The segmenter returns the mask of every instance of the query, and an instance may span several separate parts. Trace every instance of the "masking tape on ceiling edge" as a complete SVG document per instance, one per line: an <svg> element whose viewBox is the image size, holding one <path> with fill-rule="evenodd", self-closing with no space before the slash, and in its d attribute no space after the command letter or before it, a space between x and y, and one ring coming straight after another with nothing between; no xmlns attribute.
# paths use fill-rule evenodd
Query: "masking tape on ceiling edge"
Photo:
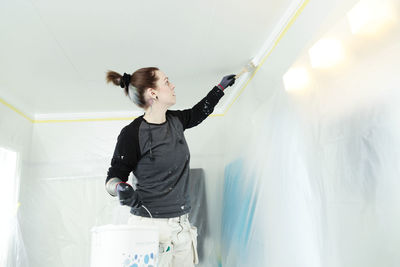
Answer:
<svg viewBox="0 0 400 267"><path fill-rule="evenodd" d="M227 112L233 104L243 92L249 83L253 78L260 68L265 62L265 61L271 54L283 37L304 9L309 2L309 0L305 0L296 11L293 16L286 25L274 43L272 47L263 58L258 65L251 76L240 90L236 97L233 100L228 106L223 114L223 116L225 116Z"/></svg>
<svg viewBox="0 0 400 267"><path fill-rule="evenodd" d="M281 32L271 48L264 57L258 65L251 76L244 85L239 91L239 92L233 100L228 106L222 114L211 114L210 117L225 116L227 112L233 104L243 92L244 90L263 64L265 63L265 61L271 54L286 33L293 24L309 2L309 0L305 0L296 11L293 16L289 21ZM87 119L82 119L60 120L34 120L29 117L19 110L0 98L0 102L31 122L34 123L54 123L71 122L108 121L132 120L138 117L114 118L109 118Z"/></svg>
<svg viewBox="0 0 400 267"><path fill-rule="evenodd" d="M29 121L33 123L34 123L34 119L33 121L29 116L25 115L22 111L19 110L15 107L5 101L4 99L0 98L0 102L6 106L7 107L14 111L18 114L20 115Z"/></svg>

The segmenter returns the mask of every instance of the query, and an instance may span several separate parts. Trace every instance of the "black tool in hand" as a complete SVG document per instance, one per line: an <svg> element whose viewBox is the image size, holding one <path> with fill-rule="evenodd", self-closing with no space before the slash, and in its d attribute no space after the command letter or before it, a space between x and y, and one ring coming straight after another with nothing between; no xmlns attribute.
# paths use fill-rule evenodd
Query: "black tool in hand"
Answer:
<svg viewBox="0 0 400 267"><path fill-rule="evenodd" d="M132 207L140 207L141 205L138 194L129 183L121 182L117 184L116 189L119 200L121 205L126 205Z"/></svg>

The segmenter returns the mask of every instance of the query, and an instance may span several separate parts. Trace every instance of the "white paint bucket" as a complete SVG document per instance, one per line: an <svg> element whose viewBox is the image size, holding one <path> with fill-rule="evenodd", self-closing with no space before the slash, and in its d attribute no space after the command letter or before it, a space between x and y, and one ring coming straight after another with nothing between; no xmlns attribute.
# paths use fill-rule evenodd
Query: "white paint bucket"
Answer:
<svg viewBox="0 0 400 267"><path fill-rule="evenodd" d="M91 260L91 267L155 267L158 259L159 244L158 235L158 226L122 225L103 225L105 226L93 227L92 229Z"/></svg>

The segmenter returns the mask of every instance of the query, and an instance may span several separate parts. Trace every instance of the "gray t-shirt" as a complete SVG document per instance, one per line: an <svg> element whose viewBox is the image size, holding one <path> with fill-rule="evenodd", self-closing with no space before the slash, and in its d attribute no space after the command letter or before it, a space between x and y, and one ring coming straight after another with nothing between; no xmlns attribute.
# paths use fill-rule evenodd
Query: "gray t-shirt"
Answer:
<svg viewBox="0 0 400 267"><path fill-rule="evenodd" d="M122 129L119 135L107 177L106 182L113 177L117 177L123 181L127 181L131 170L137 179L136 188L141 202L155 218L168 218L180 216L189 212L191 208L190 204L189 187L190 152L184 136L184 131L199 124L213 112L215 106L224 93L220 88L214 87L204 98L191 109L181 110L167 110L166 115L166 121L160 124L148 123L141 115ZM130 209L132 214L143 216L150 216L143 207Z"/></svg>

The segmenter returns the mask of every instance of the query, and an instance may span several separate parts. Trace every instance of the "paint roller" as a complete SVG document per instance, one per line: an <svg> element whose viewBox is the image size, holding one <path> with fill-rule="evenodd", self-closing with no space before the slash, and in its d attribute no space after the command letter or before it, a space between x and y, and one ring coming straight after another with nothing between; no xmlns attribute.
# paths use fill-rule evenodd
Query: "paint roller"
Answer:
<svg viewBox="0 0 400 267"><path fill-rule="evenodd" d="M242 70L242 71L235 76L235 79L237 79L242 75L247 72L251 72L255 70L256 68L256 64L252 61L254 61L254 59L250 61Z"/></svg>

